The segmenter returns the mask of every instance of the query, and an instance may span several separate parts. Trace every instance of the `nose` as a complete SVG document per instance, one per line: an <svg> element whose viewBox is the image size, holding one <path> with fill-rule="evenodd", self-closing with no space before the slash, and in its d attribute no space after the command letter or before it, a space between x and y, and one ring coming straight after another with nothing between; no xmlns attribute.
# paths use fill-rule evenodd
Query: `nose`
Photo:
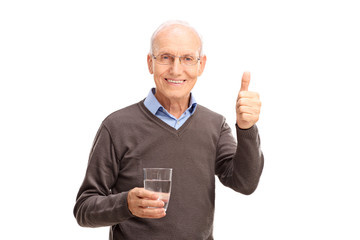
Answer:
<svg viewBox="0 0 360 240"><path fill-rule="evenodd" d="M180 58L176 57L174 60L173 64L171 66L170 70L172 74L177 75L181 75L181 73L183 69L182 70L182 65L180 61Z"/></svg>

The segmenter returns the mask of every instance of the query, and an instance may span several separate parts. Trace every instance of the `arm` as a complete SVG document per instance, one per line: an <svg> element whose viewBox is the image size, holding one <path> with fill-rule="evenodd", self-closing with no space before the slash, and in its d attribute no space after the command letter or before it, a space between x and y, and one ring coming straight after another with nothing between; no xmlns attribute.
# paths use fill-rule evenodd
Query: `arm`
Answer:
<svg viewBox="0 0 360 240"><path fill-rule="evenodd" d="M218 152L216 168L220 181L225 185L230 187L239 192L246 194L250 194L256 190L262 171L264 162L264 158L260 148L260 139L257 128L255 124L258 121L260 112L261 104L258 93L248 91L248 87L250 82L250 73L247 72L243 74L241 85L241 88L239 92L236 107L237 122L236 126L237 142L237 147L231 135L230 129L224 120L218 144ZM232 152L234 148L236 149L235 154Z"/></svg>
<svg viewBox="0 0 360 240"><path fill-rule="evenodd" d="M111 136L107 128L102 124L95 138L91 152L85 178L80 188L74 210L74 214L80 226L91 227L111 226L135 216L145 218L160 218L165 216L164 203L158 199L158 195L141 188L134 188L130 190L115 194L111 193L111 188L118 182L117 178L121 160L117 157Z"/></svg>
<svg viewBox="0 0 360 240"><path fill-rule="evenodd" d="M77 200L74 209L74 214L79 224L79 225L87 227L96 227L113 225L132 217L132 214L129 212L127 204L127 196L128 192L124 192L117 194L111 194L111 187L116 183L119 167L119 162L117 158L110 134L103 124L98 131L90 154L88 165L85 177L77 196Z"/></svg>
<svg viewBox="0 0 360 240"><path fill-rule="evenodd" d="M260 148L260 140L257 127L255 125L249 129L243 130L236 125L237 145L232 135L230 127L224 121L219 141L217 147L216 174L221 182L226 186L229 187L238 192L248 195L254 192L259 182L264 163L264 158Z"/></svg>

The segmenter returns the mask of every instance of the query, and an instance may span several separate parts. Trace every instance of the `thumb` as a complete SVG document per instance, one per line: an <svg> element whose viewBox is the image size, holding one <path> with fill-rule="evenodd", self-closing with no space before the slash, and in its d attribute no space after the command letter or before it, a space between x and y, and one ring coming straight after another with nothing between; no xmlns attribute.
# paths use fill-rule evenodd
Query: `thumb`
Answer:
<svg viewBox="0 0 360 240"><path fill-rule="evenodd" d="M250 83L250 72L244 72L242 77L241 86L240 92L241 91L248 91L248 87Z"/></svg>

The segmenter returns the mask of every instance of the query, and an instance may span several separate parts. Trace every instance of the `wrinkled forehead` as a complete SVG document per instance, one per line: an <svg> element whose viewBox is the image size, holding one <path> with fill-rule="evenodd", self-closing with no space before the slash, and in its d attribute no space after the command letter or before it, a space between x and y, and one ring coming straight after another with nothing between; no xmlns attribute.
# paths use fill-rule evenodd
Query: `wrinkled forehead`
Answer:
<svg viewBox="0 0 360 240"><path fill-rule="evenodd" d="M191 49L173 48L169 48L166 47L162 48L154 48L153 51L154 55L165 54L167 54L177 56L184 56L188 55L195 56L199 56L199 50L197 49Z"/></svg>
<svg viewBox="0 0 360 240"><path fill-rule="evenodd" d="M152 48L154 54L165 53L176 55L199 55L201 47L201 41L199 37L196 32L195 32L190 28L182 26L169 26L169 27L162 29L155 37L153 45L153 50Z"/></svg>

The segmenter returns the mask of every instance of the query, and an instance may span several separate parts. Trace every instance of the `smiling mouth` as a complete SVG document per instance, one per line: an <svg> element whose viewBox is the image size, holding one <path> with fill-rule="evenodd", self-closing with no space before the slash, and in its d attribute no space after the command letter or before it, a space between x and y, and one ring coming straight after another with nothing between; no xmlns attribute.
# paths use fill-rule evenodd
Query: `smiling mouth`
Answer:
<svg viewBox="0 0 360 240"><path fill-rule="evenodd" d="M165 78L166 81L170 83L177 84L181 84L185 82L187 80L181 80L175 79Z"/></svg>

